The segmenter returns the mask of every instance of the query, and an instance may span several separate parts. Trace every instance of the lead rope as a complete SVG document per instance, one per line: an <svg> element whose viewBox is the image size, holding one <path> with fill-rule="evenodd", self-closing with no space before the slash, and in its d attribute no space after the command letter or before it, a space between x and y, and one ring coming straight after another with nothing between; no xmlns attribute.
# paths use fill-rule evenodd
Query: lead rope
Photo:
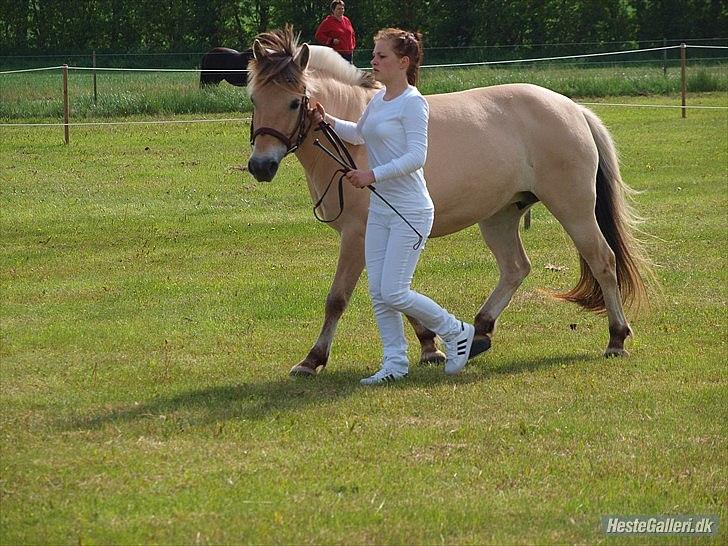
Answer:
<svg viewBox="0 0 728 546"><path fill-rule="evenodd" d="M343 212L344 205L343 186L343 180L346 174L351 170L356 170L357 166L345 145L339 136L330 125L323 120L316 130L320 130L335 150L336 155L328 149L316 138L312 144L322 150L342 167L334 172L330 181L323 193L313 207L313 213L316 219L325 223L331 223L340 217ZM319 216L317 211L330 188L334 180L339 172L338 184L340 212L332 219L326 220ZM413 249L418 250L424 239L420 233L403 215L380 194L373 185L367 186L367 188L381 200L407 224L418 237L418 241L414 244Z"/></svg>

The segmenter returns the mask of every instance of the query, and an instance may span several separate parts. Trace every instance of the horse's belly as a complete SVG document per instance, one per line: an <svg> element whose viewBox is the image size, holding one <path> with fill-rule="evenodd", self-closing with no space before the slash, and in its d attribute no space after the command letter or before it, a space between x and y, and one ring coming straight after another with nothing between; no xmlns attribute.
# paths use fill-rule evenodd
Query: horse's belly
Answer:
<svg viewBox="0 0 728 546"><path fill-rule="evenodd" d="M460 135L450 138L448 148L429 148L425 174L429 191L435 206L435 224L433 228L433 236L445 235L467 227L493 215L513 200L517 193L530 190L533 176L523 145L504 132L504 138L481 135Z"/></svg>

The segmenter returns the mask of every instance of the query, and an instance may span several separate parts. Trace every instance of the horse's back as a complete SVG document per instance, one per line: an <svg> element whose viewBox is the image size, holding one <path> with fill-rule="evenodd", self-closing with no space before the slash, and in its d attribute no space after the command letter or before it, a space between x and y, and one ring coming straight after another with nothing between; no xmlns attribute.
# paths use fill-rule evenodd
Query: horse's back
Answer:
<svg viewBox="0 0 728 546"><path fill-rule="evenodd" d="M596 148L581 107L566 97L544 88L529 84L507 84L457 92L427 96L430 112L428 159L425 173L429 189L442 222L436 222L434 232L438 235L455 231L478 219L486 218L510 203L521 193L529 192L538 196L545 184L554 184L553 180L562 173L571 178L585 177L596 168ZM570 171L572 164L576 172L572 177Z"/></svg>
<svg viewBox="0 0 728 546"><path fill-rule="evenodd" d="M554 121L561 123L582 121L581 108L569 98L548 89L532 84L505 84L450 93L430 95L426 97L430 106L430 119L436 123L443 123L449 119L455 119L464 130L470 127L479 132L485 123L494 123L500 125L511 126L515 129L518 125L539 124Z"/></svg>

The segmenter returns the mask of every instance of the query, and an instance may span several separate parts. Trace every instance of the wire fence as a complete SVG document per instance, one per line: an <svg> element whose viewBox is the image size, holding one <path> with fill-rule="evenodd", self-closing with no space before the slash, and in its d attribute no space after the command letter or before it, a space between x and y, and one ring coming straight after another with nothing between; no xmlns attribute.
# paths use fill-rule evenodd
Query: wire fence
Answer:
<svg viewBox="0 0 728 546"><path fill-rule="evenodd" d="M636 49L566 55L483 61L442 63L421 65L422 69L435 68L455 68L479 66L492 66L508 64L514 64L571 60L584 60L602 57L612 57L651 53L659 51L665 52L682 48L695 49L728 51L728 46L680 44L676 45ZM65 65L70 70L82 71L141 72L220 72L220 68L207 70L196 68L122 67L78 66L65 64L47 67L30 68L0 71L0 75L38 71L57 70L62 69ZM716 60L723 61L728 60L726 56L704 57L692 60ZM666 59L652 59L629 61L620 60L620 62L662 62ZM247 69L226 69L225 72L236 73L248 73ZM360 68L368 71L367 67Z"/></svg>
<svg viewBox="0 0 728 546"><path fill-rule="evenodd" d="M426 47L423 56L429 64L436 64L483 61L488 60L513 60L528 57L552 57L578 54L586 50L597 52L620 50L645 50L658 47L679 46L682 42L692 46L699 46L707 51L712 48L721 48L728 45L726 38L700 38L696 39L662 39L650 40L563 42L553 43L448 46ZM75 65L91 64L94 56L99 63L109 67L152 68L156 65L161 65L171 68L182 68L193 69L198 66L201 58L206 51L193 51L161 52L77 52L69 54L40 54L0 55L0 69L9 70L14 68L64 64ZM371 55L371 49L359 48L354 53L354 61L357 66L367 66Z"/></svg>
<svg viewBox="0 0 728 546"><path fill-rule="evenodd" d="M23 122L0 123L0 127L64 127L66 143L68 140L68 128L74 127L182 124L236 122L249 123L251 117L190 119L186 120L161 120L87 121L71 122L68 104L67 77L69 71L92 73L94 77L94 92L96 88L94 75L99 72L133 73L138 72L161 73L220 72L220 69L206 70L182 68L96 67L60 65L0 71L0 76L37 72L62 71L64 75L65 94L64 99L64 122L27 123ZM684 81L685 75L685 55L687 49L719 51L724 56L728 46L706 44L702 45L690 44L682 44L647 48L543 57L436 64L426 64L420 68L427 69L453 70L482 67L496 67L504 65L524 65L579 60L592 60L598 58L663 53L663 63L669 50L681 50L682 76ZM728 110L728 106L713 106L687 105L685 98L685 82L683 83L682 105L662 105L591 102L584 102L580 104L619 107L644 108L681 108L684 117L687 109L697 109ZM230 73L247 72L247 70L225 70ZM725 56L708 58L712 60L726 60ZM437 48L445 50L455 48ZM655 63L654 59L647 62Z"/></svg>

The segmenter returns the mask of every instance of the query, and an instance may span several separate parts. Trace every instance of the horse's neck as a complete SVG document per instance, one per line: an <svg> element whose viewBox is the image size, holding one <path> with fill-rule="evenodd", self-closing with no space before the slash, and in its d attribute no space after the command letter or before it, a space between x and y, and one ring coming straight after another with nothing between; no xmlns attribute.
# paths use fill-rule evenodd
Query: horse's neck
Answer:
<svg viewBox="0 0 728 546"><path fill-rule="evenodd" d="M323 105L327 113L341 119L356 122L359 118L372 96L376 93L377 89L364 88L359 86L353 86L336 81L323 80L315 82L316 91L311 94L311 105L319 102ZM312 183L317 192L330 181L331 173L331 168L322 168L320 161L323 153L312 145L313 141L321 136L319 132L309 131L305 145L301 146L296 154L306 172L310 184ZM322 139L322 144L326 141Z"/></svg>
<svg viewBox="0 0 728 546"><path fill-rule="evenodd" d="M354 86L331 80L323 80L316 83L316 87L318 90L314 96L314 100L318 100L324 107L329 114L344 120L357 121L371 98L376 93L377 89L366 88L359 86Z"/></svg>

